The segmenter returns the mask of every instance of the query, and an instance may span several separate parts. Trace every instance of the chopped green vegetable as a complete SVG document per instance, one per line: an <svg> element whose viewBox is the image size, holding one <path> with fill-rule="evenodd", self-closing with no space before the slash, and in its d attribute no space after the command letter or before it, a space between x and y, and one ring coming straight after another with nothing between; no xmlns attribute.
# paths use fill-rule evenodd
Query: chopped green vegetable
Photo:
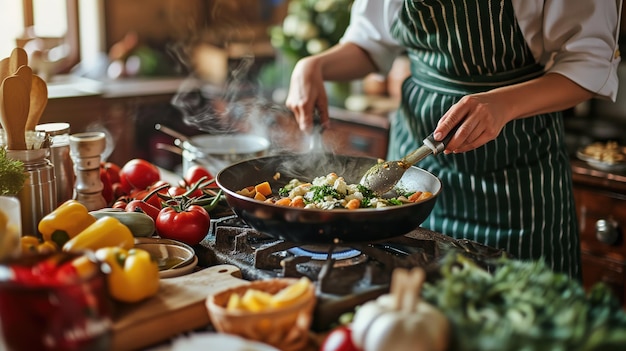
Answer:
<svg viewBox="0 0 626 351"><path fill-rule="evenodd" d="M335 189L330 185L324 185L320 186L313 186L309 189L314 193L312 198L313 202L323 201L326 196L330 196L336 199L340 199L345 197L345 195L342 195Z"/></svg>
<svg viewBox="0 0 626 351"><path fill-rule="evenodd" d="M24 166L22 162L8 158L6 150L2 147L0 147L0 196L12 196L17 195L24 185L27 176L24 171Z"/></svg>
<svg viewBox="0 0 626 351"><path fill-rule="evenodd" d="M587 294L579 282L563 274L552 272L543 261L520 261L502 257L494 262L495 271L491 274L463 255L450 255L445 257L441 272L442 277L435 282L424 284L423 297L444 312L454 326L454 350L464 351L517 350L565 350L569 351L606 350L626 350L626 313L621 307L617 299L605 284L596 284Z"/></svg>

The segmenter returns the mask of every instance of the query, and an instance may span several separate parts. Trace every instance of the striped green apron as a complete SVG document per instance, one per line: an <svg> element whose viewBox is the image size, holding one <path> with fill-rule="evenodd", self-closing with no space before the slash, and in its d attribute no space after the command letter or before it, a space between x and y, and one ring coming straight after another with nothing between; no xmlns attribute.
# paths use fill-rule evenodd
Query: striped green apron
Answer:
<svg viewBox="0 0 626 351"><path fill-rule="evenodd" d="M496 139L470 152L429 157L418 165L440 177L445 187L432 213L424 223L424 227L458 238L465 238L491 246L501 248L520 259L543 259L555 270L580 278L580 252L568 154L564 141L562 113L550 113L513 121L507 124ZM421 145L423 139L434 130L440 117L463 96L530 79L543 74L543 69L535 61L517 24L510 0L406 0L392 29L393 35L406 47L411 63L412 76L403 83L402 106L391 121L390 140L388 159L398 159Z"/></svg>

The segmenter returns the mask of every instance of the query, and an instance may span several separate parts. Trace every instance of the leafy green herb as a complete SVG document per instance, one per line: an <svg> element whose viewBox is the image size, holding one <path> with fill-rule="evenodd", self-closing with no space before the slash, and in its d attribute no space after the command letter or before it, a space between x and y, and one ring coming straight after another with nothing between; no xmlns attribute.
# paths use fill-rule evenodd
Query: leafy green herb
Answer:
<svg viewBox="0 0 626 351"><path fill-rule="evenodd" d="M330 185L322 185L320 186L312 186L310 189L313 193L312 201L314 202L323 201L326 196L330 196L336 199L340 199L344 197L344 196L338 193L336 189L335 189Z"/></svg>
<svg viewBox="0 0 626 351"><path fill-rule="evenodd" d="M279 188L278 192L281 197L288 197L291 189L289 189L286 187L281 187L283 188Z"/></svg>
<svg viewBox="0 0 626 351"><path fill-rule="evenodd" d="M468 258L459 254L446 256L440 272L442 277L434 282L425 284L423 290L424 298L444 312L454 326L454 351L539 350L587 351L594 350L626 350L626 313L607 285L597 283L587 294L580 283L564 274L552 272L543 261L524 261L502 258L493 262L496 271L489 273Z"/></svg>
<svg viewBox="0 0 626 351"><path fill-rule="evenodd" d="M24 166L22 162L8 158L5 148L0 147L0 196L15 196L23 187L27 176L24 170Z"/></svg>

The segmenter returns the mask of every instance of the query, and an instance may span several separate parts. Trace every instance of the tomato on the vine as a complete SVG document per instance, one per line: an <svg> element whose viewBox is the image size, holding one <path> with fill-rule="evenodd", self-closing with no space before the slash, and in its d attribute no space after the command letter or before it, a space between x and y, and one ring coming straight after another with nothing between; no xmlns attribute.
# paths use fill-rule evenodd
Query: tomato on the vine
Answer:
<svg viewBox="0 0 626 351"><path fill-rule="evenodd" d="M214 178L212 174L205 168L201 166L197 165L193 165L187 169L183 178L187 185L190 185L194 184L204 177L204 181L210 180Z"/></svg>
<svg viewBox="0 0 626 351"><path fill-rule="evenodd" d="M167 195L171 196L172 197L179 196L185 194L187 191L188 190L183 187L177 186L172 186L167 189Z"/></svg>
<svg viewBox="0 0 626 351"><path fill-rule="evenodd" d="M181 241L190 245L197 245L208 233L210 222L210 217L207 211L203 207L196 205L176 204L178 205L167 206L160 210L155 222L157 234L163 238L171 239Z"/></svg>
<svg viewBox="0 0 626 351"><path fill-rule="evenodd" d="M142 159L132 159L125 164L120 171L120 182L123 186L127 184L132 188L137 189L146 189L154 183L160 180L160 171L154 164Z"/></svg>
<svg viewBox="0 0 626 351"><path fill-rule="evenodd" d="M146 202L155 207L158 209L162 209L161 200L159 197L156 193L150 195L153 190L142 190L135 192L131 193L131 197L137 200L141 200Z"/></svg>
<svg viewBox="0 0 626 351"><path fill-rule="evenodd" d="M107 204L109 204L115 199L114 194L113 186L110 177L105 168L101 167L100 170L100 179L102 183L103 187L102 191L102 195L105 200Z"/></svg>
<svg viewBox="0 0 626 351"><path fill-rule="evenodd" d="M140 211L146 214L156 221L156 220L160 213L160 207L156 207L145 201L141 200L132 200L125 206L124 210L127 212L135 212Z"/></svg>
<svg viewBox="0 0 626 351"><path fill-rule="evenodd" d="M362 351L352 342L352 333L350 327L347 325L343 325L334 329L327 335L322 344L320 351Z"/></svg>
<svg viewBox="0 0 626 351"><path fill-rule="evenodd" d="M121 167L118 165L112 162L101 162L101 168L102 168L106 171L109 176L111 183L119 183L120 181L120 175Z"/></svg>

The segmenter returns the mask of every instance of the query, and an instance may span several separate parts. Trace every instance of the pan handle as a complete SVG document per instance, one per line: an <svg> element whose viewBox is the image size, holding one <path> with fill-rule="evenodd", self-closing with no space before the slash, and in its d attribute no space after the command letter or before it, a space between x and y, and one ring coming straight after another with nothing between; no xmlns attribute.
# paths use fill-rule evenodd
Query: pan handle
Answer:
<svg viewBox="0 0 626 351"><path fill-rule="evenodd" d="M182 149L178 147L167 144L161 143L156 143L155 146L157 149L169 151L179 155L182 155Z"/></svg>
<svg viewBox="0 0 626 351"><path fill-rule="evenodd" d="M162 132L168 135L181 140L182 141L188 141L189 139L190 138L166 126L159 124L155 124L154 129Z"/></svg>

